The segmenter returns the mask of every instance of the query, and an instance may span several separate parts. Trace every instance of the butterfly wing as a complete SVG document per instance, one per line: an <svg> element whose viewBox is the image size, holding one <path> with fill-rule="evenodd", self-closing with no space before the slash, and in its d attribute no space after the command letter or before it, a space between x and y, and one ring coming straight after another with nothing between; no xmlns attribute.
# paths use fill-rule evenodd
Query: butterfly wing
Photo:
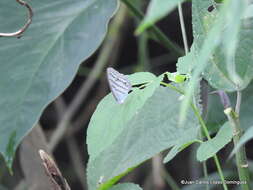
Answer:
<svg viewBox="0 0 253 190"><path fill-rule="evenodd" d="M108 68L107 69L107 77L110 89L114 97L119 104L122 104L125 100L128 95L128 93L131 89L132 87L130 82L126 76L120 73L114 69L110 67Z"/></svg>

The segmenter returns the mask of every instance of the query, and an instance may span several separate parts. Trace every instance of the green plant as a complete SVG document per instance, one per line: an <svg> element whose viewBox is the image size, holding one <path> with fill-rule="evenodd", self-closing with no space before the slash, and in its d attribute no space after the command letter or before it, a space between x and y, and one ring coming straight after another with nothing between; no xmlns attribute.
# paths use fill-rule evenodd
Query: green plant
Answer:
<svg viewBox="0 0 253 190"><path fill-rule="evenodd" d="M81 103L87 96L90 89L100 76L110 59L112 49L117 49L116 45L119 40L119 32L128 9L139 24L134 33L140 36L139 45L139 64L135 70L150 69L148 53L146 48L148 39L156 41L165 47L178 58L176 72L165 72L157 76L149 72L137 72L127 76L134 87L123 104L118 104L110 93L101 100L91 118L89 123L86 140L88 148L89 159L87 167L87 182L90 190L103 190L110 189L121 190L128 189L137 190L142 188L136 185L128 183L115 185L119 180L147 160L171 148L164 158L162 163L169 163L178 153L192 145L197 147L196 159L203 164L205 180L210 182L198 187L209 189L213 188L211 181L213 175L208 174L206 161L212 158L217 169L215 180L218 176L224 190L230 189L231 171L224 171L217 154L222 149L233 139L235 147L230 158L235 154L241 190L250 190L251 179L245 149L245 143L252 138L252 120L251 115L253 64L253 4L247 1L229 0L218 2L211 0L192 0L192 22L194 39L192 45L188 44L181 4L184 0L150 0L145 16L141 11L141 1L123 0L93 0L69 2L57 0L53 3L48 0L30 2L35 17L31 25L23 30L21 38L1 38L0 59L0 150L9 168L11 168L15 152L22 139L38 121L44 108L65 90L76 74L80 63L89 57L99 46L106 33L108 23L120 3L124 5L112 23L93 70L84 70L84 75L89 75L70 105L60 104L61 108L67 110L61 115L58 127L48 143L51 151L57 145L67 129L71 125L74 115L78 113ZM184 51L167 37L155 24L165 17L178 6L182 36L184 44ZM0 3L0 9L6 14L12 12L10 18L0 18L1 30L8 31L13 30L16 26L9 24L9 19L16 23L22 23L23 13L14 14L16 5L6 0ZM181 189L166 170L162 169L163 175L167 180L170 187L174 190ZM210 94L210 90L204 89L206 84L219 95ZM190 185L186 185L182 189L191 189ZM218 95L222 101L217 101Z"/></svg>

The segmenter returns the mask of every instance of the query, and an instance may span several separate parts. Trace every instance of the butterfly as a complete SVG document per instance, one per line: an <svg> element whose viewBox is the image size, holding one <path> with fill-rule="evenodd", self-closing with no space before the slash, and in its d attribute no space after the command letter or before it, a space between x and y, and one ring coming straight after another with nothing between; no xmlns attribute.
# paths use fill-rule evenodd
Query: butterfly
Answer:
<svg viewBox="0 0 253 190"><path fill-rule="evenodd" d="M127 97L129 92L132 88L132 86L129 80L126 75L120 73L114 69L110 67L108 67L107 70L107 78L109 85L111 91L116 101L120 104L124 103L124 102Z"/></svg>

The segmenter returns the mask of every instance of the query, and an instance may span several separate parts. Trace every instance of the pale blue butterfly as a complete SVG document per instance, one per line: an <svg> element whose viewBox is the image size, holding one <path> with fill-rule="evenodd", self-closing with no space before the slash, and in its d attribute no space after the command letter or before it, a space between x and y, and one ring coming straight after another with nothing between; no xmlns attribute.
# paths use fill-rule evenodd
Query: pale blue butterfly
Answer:
<svg viewBox="0 0 253 190"><path fill-rule="evenodd" d="M120 73L114 69L110 67L108 67L107 70L107 77L110 89L114 97L119 104L125 103L124 102L127 97L129 92L132 88L131 84L128 78L124 75Z"/></svg>

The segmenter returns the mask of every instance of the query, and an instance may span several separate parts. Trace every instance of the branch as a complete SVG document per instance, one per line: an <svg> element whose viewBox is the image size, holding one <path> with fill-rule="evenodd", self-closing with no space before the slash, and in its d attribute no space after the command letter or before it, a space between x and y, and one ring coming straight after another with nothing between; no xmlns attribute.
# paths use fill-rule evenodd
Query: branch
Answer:
<svg viewBox="0 0 253 190"><path fill-rule="evenodd" d="M17 190L25 189L36 190L50 189L51 187L51 183L47 176L46 175L43 167L41 163L41 160L38 154L38 149L43 149L47 151L48 153L47 141L46 143L46 138L40 125L41 124L37 124L32 130L23 140L19 148L19 158L20 166L22 170L22 173L24 177L23 179L19 181L18 185L16 185L14 189Z"/></svg>
<svg viewBox="0 0 253 190"><path fill-rule="evenodd" d="M20 5L25 6L28 10L28 19L26 23L22 28L15 32L11 33L0 33L0 37L21 37L21 34L24 33L31 23L32 22L33 12L31 6L29 4L22 0L16 0Z"/></svg>
<svg viewBox="0 0 253 190"><path fill-rule="evenodd" d="M39 150L39 154L43 162L43 165L47 174L50 179L51 183L52 183L53 187L54 190L70 190L70 188L66 180L62 175L56 164L53 160L47 153L42 150Z"/></svg>
<svg viewBox="0 0 253 190"><path fill-rule="evenodd" d="M178 56L183 56L184 54L183 50L176 44L169 39L156 25L152 25L151 27L150 25L150 31L156 38L159 42L165 46L168 50L173 52L174 53ZM136 17L140 20L141 20L144 18L144 14L134 6L134 4L130 1L132 0L121 0L129 9L133 14Z"/></svg>
<svg viewBox="0 0 253 190"><path fill-rule="evenodd" d="M241 184L241 189L244 190L250 190L250 180L248 164L245 150L245 146L242 146L236 153L236 163L240 181L246 182L244 183L246 184ZM228 119L233 130L233 136L234 146L235 148L243 134L243 130L240 125L239 114L238 115L239 111L237 109L238 113L234 111L230 106L229 108L225 109L224 112L226 115ZM240 97L236 97L240 99L241 97L241 95L239 95Z"/></svg>
<svg viewBox="0 0 253 190"><path fill-rule="evenodd" d="M74 138L71 134L67 139L67 143L68 149L72 164L74 167L74 171L75 169L78 178L81 184L83 189L87 189L87 185L85 180L86 178L85 173L86 169L82 163L82 160L80 152L78 149L77 143L76 143ZM55 102L55 106L57 111L58 119L59 120L61 119L61 115L63 115L67 107L62 97L58 97ZM73 129L73 124L68 125Z"/></svg>

